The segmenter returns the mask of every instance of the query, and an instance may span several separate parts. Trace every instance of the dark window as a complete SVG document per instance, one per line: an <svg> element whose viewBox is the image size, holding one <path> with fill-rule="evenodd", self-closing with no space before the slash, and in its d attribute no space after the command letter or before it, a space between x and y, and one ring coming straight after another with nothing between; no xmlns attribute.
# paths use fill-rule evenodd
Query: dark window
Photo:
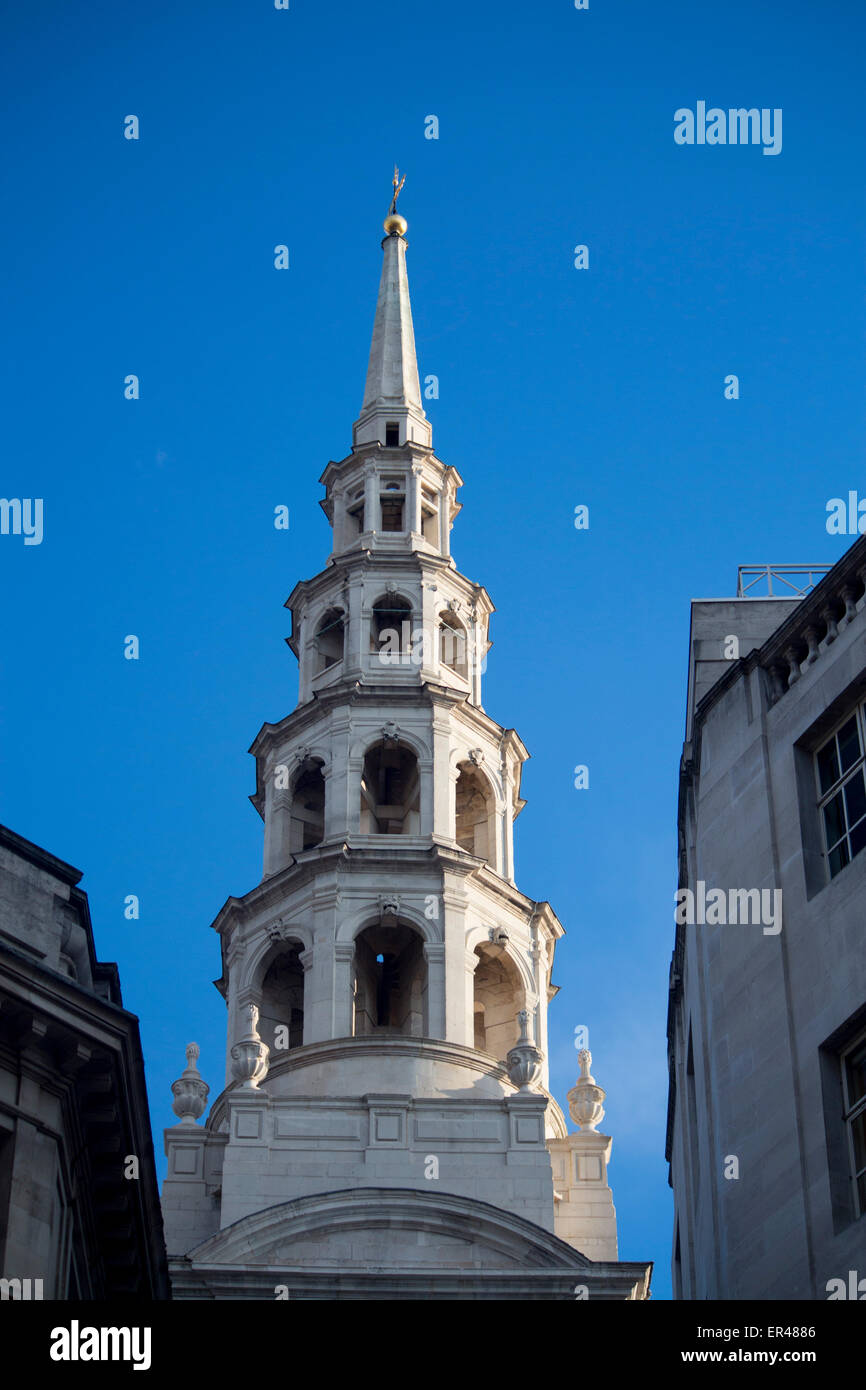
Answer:
<svg viewBox="0 0 866 1390"><path fill-rule="evenodd" d="M393 497L381 497L382 528L383 532L401 532L403 528L403 509L404 503L402 498Z"/></svg>
<svg viewBox="0 0 866 1390"><path fill-rule="evenodd" d="M386 447L399 447L399 424L390 422L386 424L386 439L385 443Z"/></svg>
<svg viewBox="0 0 866 1390"><path fill-rule="evenodd" d="M688 1035L686 1066L687 1104L687 1115L684 1119L687 1129L687 1141L689 1152L693 1200L695 1213L700 1189L701 1174L696 1093L696 1081L692 1029L690 1020Z"/></svg>
<svg viewBox="0 0 866 1390"><path fill-rule="evenodd" d="M411 627L413 612L410 603L396 594L379 598L373 605L370 630L370 651L380 654L384 664L394 664L394 656L405 656L407 661L411 655L412 635Z"/></svg>
<svg viewBox="0 0 866 1390"><path fill-rule="evenodd" d="M354 1004L353 1035L360 1036L381 1032L421 1037L425 1034L427 971L422 941L411 927L398 923L393 926L370 926L356 938L354 966Z"/></svg>
<svg viewBox="0 0 866 1390"><path fill-rule="evenodd" d="M6 1268L4 1259L8 1225L14 1156L14 1135L12 1131L0 1130L0 1268Z"/></svg>
<svg viewBox="0 0 866 1390"><path fill-rule="evenodd" d="M291 852L295 853L311 848L322 842L324 832L325 786L321 760L310 758L302 768L294 786L291 810Z"/></svg>
<svg viewBox="0 0 866 1390"><path fill-rule="evenodd" d="M364 834L415 834L419 833L420 785L416 755L410 750L384 742L367 751L364 761L360 791L360 831Z"/></svg>
<svg viewBox="0 0 866 1390"><path fill-rule="evenodd" d="M344 620L342 610L332 608L327 611L321 620L316 631L314 642L316 655L313 674L317 675L343 660L344 650Z"/></svg>

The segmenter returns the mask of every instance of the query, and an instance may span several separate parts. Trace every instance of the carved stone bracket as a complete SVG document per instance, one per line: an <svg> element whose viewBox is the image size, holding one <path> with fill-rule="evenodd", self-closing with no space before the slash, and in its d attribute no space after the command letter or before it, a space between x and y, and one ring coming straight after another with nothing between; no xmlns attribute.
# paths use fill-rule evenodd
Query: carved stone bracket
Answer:
<svg viewBox="0 0 866 1390"><path fill-rule="evenodd" d="M400 909L400 895L391 893L379 895L379 909L381 925L388 927L396 927Z"/></svg>
<svg viewBox="0 0 866 1390"><path fill-rule="evenodd" d="M286 939L289 933L289 929L283 918L280 917L267 924L265 929L268 937L274 943Z"/></svg>

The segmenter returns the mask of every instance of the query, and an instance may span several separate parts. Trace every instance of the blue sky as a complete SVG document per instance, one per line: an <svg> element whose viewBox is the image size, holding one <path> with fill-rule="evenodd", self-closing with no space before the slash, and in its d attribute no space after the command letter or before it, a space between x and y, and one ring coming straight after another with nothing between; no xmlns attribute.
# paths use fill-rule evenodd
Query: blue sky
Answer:
<svg viewBox="0 0 866 1390"><path fill-rule="evenodd" d="M529 746L516 853L520 887L551 902L569 932L558 949L550 1032L553 1086L561 1101L576 1075L575 1026L586 1024L614 1144L610 1170L624 1258L656 1260L655 1297L668 1297L671 1207L663 1156L666 1086L665 1017L676 867L676 787L684 720L689 599L733 595L741 562L833 562L851 541L826 534L826 500L861 488L864 428L862 7L856 3L632 4L443 0L435 6L293 0L287 13L260 1L72 7L53 1L5 4L0 102L4 127L3 314L11 350L4 371L2 496L44 498L43 544L0 535L4 627L0 817L9 826L83 869L101 958L118 960L126 1005L140 1015L158 1153L186 1043L195 1037L214 1097L222 1086L225 1035L218 944L208 925L228 895L245 893L261 876L261 821L245 799L254 788L253 735L294 708L297 676L282 603L296 581L320 570L330 547L317 479L328 459L346 455L361 402L393 163L405 170L410 276L421 373L440 377L440 400L428 403L438 455L465 477L452 548L461 570L488 587L496 606L484 706ZM674 111L697 104L783 109L783 148L675 145ZM141 661L123 660L125 634L140 635ZM272 529L274 505L290 507L290 531ZM141 377L141 400L123 400L127 373ZM124 920L126 894L141 896L141 920ZM273 269L275 244L290 246L290 270ZM590 530L573 529L576 504L590 506ZM575 764L590 766L589 790L573 789ZM128 113L140 116L140 140L122 138ZM589 270L574 269L574 245L589 246ZM727 374L739 376L740 400L723 398ZM439 116L439 140L423 138L428 114Z"/></svg>

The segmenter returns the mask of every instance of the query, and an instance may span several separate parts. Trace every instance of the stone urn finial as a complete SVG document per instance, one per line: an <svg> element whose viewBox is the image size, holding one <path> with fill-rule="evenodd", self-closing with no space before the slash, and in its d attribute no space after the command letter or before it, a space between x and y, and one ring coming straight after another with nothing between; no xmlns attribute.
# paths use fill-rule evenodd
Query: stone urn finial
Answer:
<svg viewBox="0 0 866 1390"><path fill-rule="evenodd" d="M593 1057L587 1048L579 1051L578 1058L580 1073L575 1085L567 1094L570 1115L581 1131L588 1130L594 1132L604 1116L603 1104L606 1094L604 1090L596 1084L590 1070Z"/></svg>
<svg viewBox="0 0 866 1390"><path fill-rule="evenodd" d="M233 1076L241 1085L242 1089L257 1089L259 1084L267 1074L269 1062L269 1047L261 1041L257 1027L259 1016L259 1008L253 1003L249 1003L241 1010L247 1021L247 1030L240 1040L233 1045L231 1051Z"/></svg>
<svg viewBox="0 0 866 1390"><path fill-rule="evenodd" d="M528 1092L541 1074L542 1054L529 1039L528 1026L529 1016L527 1010L520 1010L517 1016L520 1032L518 1042L507 1054L506 1065L510 1079L518 1088L520 1092Z"/></svg>
<svg viewBox="0 0 866 1390"><path fill-rule="evenodd" d="M188 1045L186 1049L187 1066L181 1077L173 1082L171 1088L174 1097L173 1110L183 1124L195 1124L205 1110L210 1087L202 1079L196 1064L200 1053L200 1047L194 1042Z"/></svg>

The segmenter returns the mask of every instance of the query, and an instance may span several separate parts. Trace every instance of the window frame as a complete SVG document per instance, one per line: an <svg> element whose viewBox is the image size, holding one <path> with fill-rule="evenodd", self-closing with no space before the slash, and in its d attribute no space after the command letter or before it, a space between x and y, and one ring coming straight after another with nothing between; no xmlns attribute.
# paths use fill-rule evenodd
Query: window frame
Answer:
<svg viewBox="0 0 866 1390"><path fill-rule="evenodd" d="M852 832L866 824L866 811L853 825L849 824L847 804L843 789L860 774L866 788L866 704L861 700L839 720L814 749L812 758L814 783L817 797L816 805L820 827L822 854L825 863L827 881L832 881L857 858L866 843L852 854L851 845ZM840 771L834 781L826 790L822 792L819 761L821 753L831 744L835 745L838 759L837 735L853 718L856 722L859 745L859 755L844 772ZM828 837L825 810L841 793L844 819L843 834L831 845ZM848 860L833 872L831 854L844 844Z"/></svg>
<svg viewBox="0 0 866 1390"><path fill-rule="evenodd" d="M866 1029L846 1045L839 1055L842 1086L843 1118L846 1134L854 1220L858 1220L866 1214L866 1157L862 1167L857 1170L854 1138L854 1123L866 1114L866 1092L855 1102L850 1102L848 1084L848 1061L850 1056L866 1046ZM864 1190L864 1200L860 1199L860 1185L862 1179Z"/></svg>

